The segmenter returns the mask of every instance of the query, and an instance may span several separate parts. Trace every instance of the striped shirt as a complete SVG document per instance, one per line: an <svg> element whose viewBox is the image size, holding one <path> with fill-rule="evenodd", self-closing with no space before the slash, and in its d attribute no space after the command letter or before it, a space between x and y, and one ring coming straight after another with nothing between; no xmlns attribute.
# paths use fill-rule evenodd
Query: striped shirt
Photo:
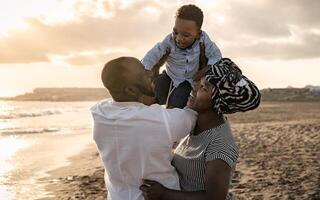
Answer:
<svg viewBox="0 0 320 200"><path fill-rule="evenodd" d="M185 137L180 143L176 149L172 164L176 169L178 173L179 177L180 185L181 189L185 191L201 191L205 190L205 172L206 162L219 159L225 161L230 167L230 168L234 169L238 156L238 148L232 135L229 123L226 120L226 122L214 128L204 131L196 136L191 134ZM232 199L233 195L229 192L227 199Z"/></svg>

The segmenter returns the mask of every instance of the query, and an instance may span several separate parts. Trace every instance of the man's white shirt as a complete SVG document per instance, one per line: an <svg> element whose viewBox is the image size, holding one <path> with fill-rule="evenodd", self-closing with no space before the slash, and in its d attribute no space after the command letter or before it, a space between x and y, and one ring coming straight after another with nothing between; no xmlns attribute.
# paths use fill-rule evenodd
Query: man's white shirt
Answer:
<svg viewBox="0 0 320 200"><path fill-rule="evenodd" d="M107 99L100 102L91 108L93 119L93 136L96 143L105 168L105 180L108 193L108 199L113 200L142 200L144 199L139 188L143 178L148 179L155 180L167 187L173 189L180 189L178 175L171 163L173 155L172 150L173 143L180 140L192 131L195 124L197 115L195 111L188 109L167 109L157 104L149 106L136 102L116 102L110 99Z"/></svg>

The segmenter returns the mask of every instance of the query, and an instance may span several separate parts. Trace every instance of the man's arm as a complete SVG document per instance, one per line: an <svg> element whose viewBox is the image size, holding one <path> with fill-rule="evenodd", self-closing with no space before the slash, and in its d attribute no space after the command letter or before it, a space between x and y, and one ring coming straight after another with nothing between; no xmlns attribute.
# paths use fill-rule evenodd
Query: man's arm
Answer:
<svg viewBox="0 0 320 200"><path fill-rule="evenodd" d="M172 144L178 141L187 135L194 129L197 118L197 112L191 109L187 108L182 109L178 108L175 108L171 109L164 109L162 110L163 118L165 122L167 129L166 131L168 132Z"/></svg>
<svg viewBox="0 0 320 200"><path fill-rule="evenodd" d="M225 200L228 192L229 186L229 182L231 175L231 169L229 165L225 162L221 160L214 160L207 162L205 172L206 170L205 177L205 191L187 192L183 191L173 190L166 188L159 183L155 181L147 180L143 180L143 184L140 188L143 192L146 197L147 195L149 200L182 200L180 199L189 200Z"/></svg>
<svg viewBox="0 0 320 200"><path fill-rule="evenodd" d="M171 121L171 126L173 131L173 138L172 136L173 142L175 142L179 141L190 133L194 128L196 124L198 113L195 111L187 107L186 107L183 109L178 108L168 109L169 112L169 110L173 112L175 111L177 112L175 115L172 116ZM177 111L181 111L179 112L178 112Z"/></svg>

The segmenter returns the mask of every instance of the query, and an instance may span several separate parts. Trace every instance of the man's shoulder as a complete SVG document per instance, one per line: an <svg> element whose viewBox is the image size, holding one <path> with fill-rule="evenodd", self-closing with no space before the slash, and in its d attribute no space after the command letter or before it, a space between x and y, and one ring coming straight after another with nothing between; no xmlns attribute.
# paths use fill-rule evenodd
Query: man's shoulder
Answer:
<svg viewBox="0 0 320 200"><path fill-rule="evenodd" d="M111 98L105 98L107 99L103 99L97 102L90 107L90 111L93 112L97 109L102 106L110 105L115 101Z"/></svg>

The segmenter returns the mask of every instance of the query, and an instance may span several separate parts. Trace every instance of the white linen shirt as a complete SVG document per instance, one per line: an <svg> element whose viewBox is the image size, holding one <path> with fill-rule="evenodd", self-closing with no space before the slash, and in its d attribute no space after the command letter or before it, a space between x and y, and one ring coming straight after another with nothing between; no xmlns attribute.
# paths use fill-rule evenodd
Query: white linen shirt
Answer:
<svg viewBox="0 0 320 200"><path fill-rule="evenodd" d="M173 143L179 140L188 134L194 127L196 120L196 112L189 109L166 109L157 104L149 106L136 102L116 102L110 99L107 99L100 102L91 108L93 119L93 137L98 149L105 168L105 181L108 192L108 200L142 200L144 199L139 188L143 178L155 180L161 183L168 188L179 190L179 179L177 173L171 163L173 157L172 150Z"/></svg>

